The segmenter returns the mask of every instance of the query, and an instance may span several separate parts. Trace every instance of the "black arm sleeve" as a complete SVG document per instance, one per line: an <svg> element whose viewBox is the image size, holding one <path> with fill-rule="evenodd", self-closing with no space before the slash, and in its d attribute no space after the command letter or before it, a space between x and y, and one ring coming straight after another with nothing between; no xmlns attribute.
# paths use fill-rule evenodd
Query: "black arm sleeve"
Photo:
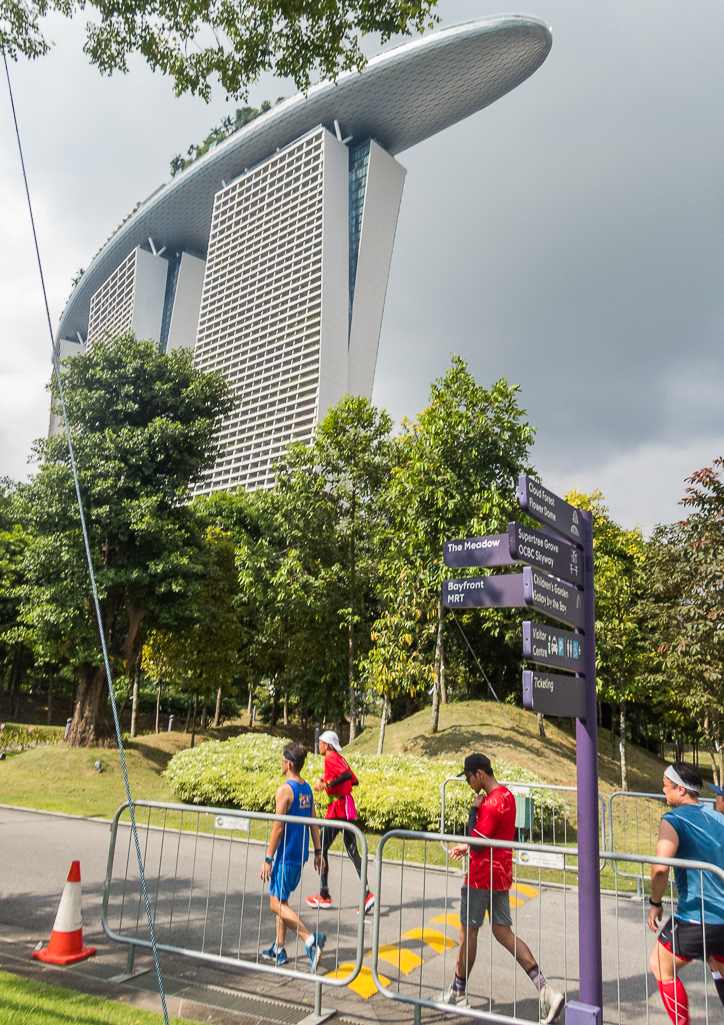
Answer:
<svg viewBox="0 0 724 1025"><path fill-rule="evenodd" d="M344 772L334 779L330 781L325 784L326 788L327 789L331 788L353 779L353 773L349 770L345 770Z"/></svg>
<svg viewBox="0 0 724 1025"><path fill-rule="evenodd" d="M471 807L469 811L468 830L468 835L471 835L474 828L476 824L478 811L478 807Z"/></svg>

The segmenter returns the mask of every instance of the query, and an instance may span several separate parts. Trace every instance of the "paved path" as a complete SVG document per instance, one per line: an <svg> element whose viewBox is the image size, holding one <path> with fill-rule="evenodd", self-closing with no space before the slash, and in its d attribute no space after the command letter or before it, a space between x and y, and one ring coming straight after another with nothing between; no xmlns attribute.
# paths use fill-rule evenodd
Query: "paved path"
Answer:
<svg viewBox="0 0 724 1025"><path fill-rule="evenodd" d="M124 967L126 948L109 941L101 928L100 911L110 836L109 823L0 808L0 932L2 967L23 972L47 972L78 987L103 986ZM273 918L258 874L264 851L255 843L154 829L141 831L149 892L155 912L158 942L254 963L274 936ZM461 874L385 863L378 900L380 919L380 974L389 992L436 1000L453 973L456 954ZM165 952L161 961L175 1014L222 1022L254 1019L296 1025L315 998L312 984L230 964L217 966ZM372 1022L411 1021L412 1006L385 999L371 979L371 915L361 923L356 912L360 886L350 860L343 856L331 860L330 882L336 910L315 913L302 900L317 888L311 861L304 870L296 904L309 928L326 932L328 940L319 974L342 981L351 971L361 927L365 953L363 972L349 987L324 987L324 1002L351 1019ZM654 982L645 967L654 937L645 929L645 907L641 901L603 896L605 1022L668 1024ZM535 879L519 880L511 898L515 932L530 946L547 976L572 999L577 999L577 890L546 887ZM487 927L482 930L477 963L470 980L471 1006L537 1021L537 995L529 979L508 954L493 942ZM99 947L99 956L72 969L48 969L26 959L37 941L47 942L70 863L81 860L85 941ZM147 935L130 835L126 827L119 829L108 921L121 935L141 939ZM113 993L149 1007L158 1001L153 973L113 988ZM703 966L692 965L683 973L692 1004L692 1020L704 1020ZM306 956L290 935L287 948L293 964L305 971ZM708 983L709 1018L720 1021L721 1012L712 983ZM136 964L147 967L151 959L140 951ZM425 1011L426 1023L445 1016Z"/></svg>

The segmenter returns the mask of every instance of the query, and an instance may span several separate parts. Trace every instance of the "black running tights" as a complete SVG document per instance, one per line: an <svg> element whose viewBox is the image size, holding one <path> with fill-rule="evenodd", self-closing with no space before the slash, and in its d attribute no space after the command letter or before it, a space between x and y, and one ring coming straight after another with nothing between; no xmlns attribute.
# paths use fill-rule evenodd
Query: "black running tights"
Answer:
<svg viewBox="0 0 724 1025"><path fill-rule="evenodd" d="M354 865L358 875L361 876L361 858L358 851L356 838L354 833L339 826L325 825L321 830L322 856L322 869L320 879L320 893L323 898L330 898L330 893L328 887L328 852L341 831L347 852Z"/></svg>

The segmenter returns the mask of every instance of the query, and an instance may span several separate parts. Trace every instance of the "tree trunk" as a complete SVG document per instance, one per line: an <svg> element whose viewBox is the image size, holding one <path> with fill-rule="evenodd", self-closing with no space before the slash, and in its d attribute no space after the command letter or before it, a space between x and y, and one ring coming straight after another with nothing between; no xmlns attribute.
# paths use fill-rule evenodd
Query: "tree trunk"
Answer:
<svg viewBox="0 0 724 1025"><path fill-rule="evenodd" d="M388 706L388 700L387 693L384 693L382 715L380 725L380 729L377 754L381 755L383 752Z"/></svg>
<svg viewBox="0 0 724 1025"><path fill-rule="evenodd" d="M271 727L276 727L278 716L278 690L275 681L273 687L271 712L270 723Z"/></svg>
<svg viewBox="0 0 724 1025"><path fill-rule="evenodd" d="M49 676L48 689L47 719L47 724L50 725L52 724L52 700L53 680L53 676L52 672Z"/></svg>
<svg viewBox="0 0 724 1025"><path fill-rule="evenodd" d="M184 733L189 733L189 727L191 715L191 699L188 695L187 708L187 714L185 724Z"/></svg>
<svg viewBox="0 0 724 1025"><path fill-rule="evenodd" d="M205 699L202 705L201 726L200 725L201 730L205 730L207 726L207 707Z"/></svg>
<svg viewBox="0 0 724 1025"><path fill-rule="evenodd" d="M155 731L157 735L159 732L160 707L161 693L161 688L162 686L161 679L159 679L157 689L156 715L155 722Z"/></svg>
<svg viewBox="0 0 724 1025"><path fill-rule="evenodd" d="M194 748L195 742L196 730L197 708L197 696L198 695L194 694L193 708L192 731L191 737L190 748Z"/></svg>
<svg viewBox="0 0 724 1025"><path fill-rule="evenodd" d="M626 706L625 699L620 700L620 733L621 737L620 742L621 781L621 787L623 791L627 791L628 787L627 782L626 743Z"/></svg>
<svg viewBox="0 0 724 1025"><path fill-rule="evenodd" d="M248 706L247 710L249 719L249 725L251 725L251 721L253 701L253 688L251 684L249 685Z"/></svg>
<svg viewBox="0 0 724 1025"><path fill-rule="evenodd" d="M115 747L117 743L113 723L109 713L107 683L104 668L86 664L77 669L78 687L72 721L67 740L69 746L86 747Z"/></svg>
<svg viewBox="0 0 724 1025"><path fill-rule="evenodd" d="M136 659L134 667L131 724L130 734L131 738L135 738L137 730L137 719L140 677L140 652Z"/></svg>
<svg viewBox="0 0 724 1025"><path fill-rule="evenodd" d="M537 713L537 721L539 732L539 736L544 739L546 738L545 728L543 716L541 713Z"/></svg>
<svg viewBox="0 0 724 1025"><path fill-rule="evenodd" d="M442 687L441 684L441 670L444 671L443 654L442 623L443 608L442 603L442 593L441 591L438 600L438 625L435 654L435 668L432 701L430 728L432 734L437 734L439 726L439 717Z"/></svg>
<svg viewBox="0 0 724 1025"><path fill-rule="evenodd" d="M356 496L353 488L351 502L351 520L352 524L350 548L350 611L348 629L348 675L350 720L350 729L349 738L350 742L355 739L357 730L356 715L355 672L355 577L356 573L355 554L355 517L356 509L355 502Z"/></svg>
<svg viewBox="0 0 724 1025"><path fill-rule="evenodd" d="M438 603L438 628L436 642L436 649L435 656L438 669L438 674L440 694L440 700L442 704L447 704L447 696L445 676L444 653L444 620L445 608L442 601L442 592L440 592Z"/></svg>
<svg viewBox="0 0 724 1025"><path fill-rule="evenodd" d="M289 711L288 692L286 687L284 692L283 713L283 724L285 727L289 725Z"/></svg>
<svg viewBox="0 0 724 1025"><path fill-rule="evenodd" d="M220 724L221 711L222 693L222 689L223 688L219 687L217 693L215 712L213 724L214 728L218 728Z"/></svg>

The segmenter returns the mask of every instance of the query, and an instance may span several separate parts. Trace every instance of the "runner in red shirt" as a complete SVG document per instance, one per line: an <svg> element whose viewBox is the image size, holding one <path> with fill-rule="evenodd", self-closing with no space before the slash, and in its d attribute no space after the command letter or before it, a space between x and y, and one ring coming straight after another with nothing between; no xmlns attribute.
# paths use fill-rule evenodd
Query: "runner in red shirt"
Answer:
<svg viewBox="0 0 724 1025"><path fill-rule="evenodd" d="M330 798L326 814L326 819L340 821L352 821L357 818L351 789L359 782L341 752L341 747L337 733L331 730L322 733L319 739L319 752L324 758L324 780L320 779L312 786L317 793L325 789ZM331 824L321 829L322 861L319 893L306 898L309 907L328 909L333 906L328 884L328 853L338 834L342 833L347 853L355 866L358 876L361 876L361 861L355 836L352 832ZM367 890L364 905L365 914L374 906L374 895Z"/></svg>
<svg viewBox="0 0 724 1025"><path fill-rule="evenodd" d="M444 1003L468 1006L466 991L467 979L476 959L478 931L483 925L486 913L491 921L493 937L514 956L538 989L541 1009L541 1020L546 1023L555 1021L564 1003L564 994L548 985L528 946L513 933L510 911L510 889L512 882L512 850L460 844L451 849L450 856L459 860L469 854L469 867L461 892L460 945L453 984L443 991L441 998ZM514 840L516 811L514 795L495 779L490 761L485 755L475 753L465 758L463 775L476 794L470 812L470 836L504 840Z"/></svg>

